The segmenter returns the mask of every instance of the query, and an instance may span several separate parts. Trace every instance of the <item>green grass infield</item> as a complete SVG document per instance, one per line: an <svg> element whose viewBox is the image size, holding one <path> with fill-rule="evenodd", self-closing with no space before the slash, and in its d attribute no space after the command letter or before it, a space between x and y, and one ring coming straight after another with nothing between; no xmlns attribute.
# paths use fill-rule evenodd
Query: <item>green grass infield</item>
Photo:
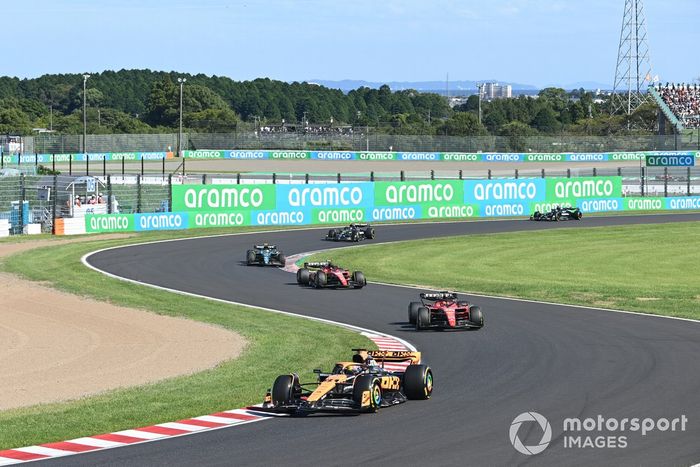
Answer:
<svg viewBox="0 0 700 467"><path fill-rule="evenodd" d="M311 256L311 261L331 258L336 263L354 270L362 270L370 281L423 286L432 288L589 306L696 319L700 319L700 276L697 272L700 261L700 250L694 247L700 242L700 222L588 228L449 237L343 249Z"/></svg>
<svg viewBox="0 0 700 467"><path fill-rule="evenodd" d="M40 248L8 257L0 268L34 281L40 281L60 290L124 306L146 310L165 315L183 317L220 326L241 334L249 343L239 358L222 363L215 368L188 376L178 377L147 385L113 391L69 402L40 405L0 412L0 449L11 448L69 439L176 420L259 403L277 375L290 371L298 372L303 379L313 378L313 368L330 368L334 362L347 359L351 348L358 347L377 348L370 340L352 331L330 325L250 308L179 295L110 278L84 266L79 259L85 254L102 248L146 241L182 237L191 233L176 232L139 235L129 239L101 240L83 236L84 242ZM218 232L211 230L201 234L212 234ZM218 233L231 233L231 228Z"/></svg>

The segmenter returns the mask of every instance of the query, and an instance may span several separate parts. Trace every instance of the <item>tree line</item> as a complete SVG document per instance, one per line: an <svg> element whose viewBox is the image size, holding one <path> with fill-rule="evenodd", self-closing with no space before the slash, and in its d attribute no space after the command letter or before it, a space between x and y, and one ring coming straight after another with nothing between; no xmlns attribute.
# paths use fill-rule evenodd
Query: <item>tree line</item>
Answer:
<svg viewBox="0 0 700 467"><path fill-rule="evenodd" d="M370 127L374 133L417 135L480 136L586 135L609 135L652 132L655 126L657 108L652 104L643 106L631 116L610 114L609 97L600 98L582 89L569 92L558 88L543 89L538 95L479 102L478 96L471 95L465 103L451 108L444 96L412 90L393 91L385 85L376 90L364 87L346 93L307 82L290 83L262 78L249 81L235 81L227 77L186 74L145 70L103 71L92 75L87 80L85 96L87 107L88 133L93 134L126 133L172 133L179 125L179 78L187 79L183 87L183 125L186 131L214 133L253 129L260 125L277 125L281 124ZM0 134L32 135L33 129L44 128L65 134L80 134L83 130L83 74L53 74L31 79L0 77Z"/></svg>

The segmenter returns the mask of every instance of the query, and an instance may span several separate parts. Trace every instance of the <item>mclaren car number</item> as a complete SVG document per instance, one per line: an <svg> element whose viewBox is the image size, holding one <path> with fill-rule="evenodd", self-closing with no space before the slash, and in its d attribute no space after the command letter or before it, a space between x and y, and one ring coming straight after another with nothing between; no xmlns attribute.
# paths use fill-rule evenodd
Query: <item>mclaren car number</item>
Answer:
<svg viewBox="0 0 700 467"><path fill-rule="evenodd" d="M382 376L381 379L381 388L385 390L399 390L400 386L400 378L396 376Z"/></svg>

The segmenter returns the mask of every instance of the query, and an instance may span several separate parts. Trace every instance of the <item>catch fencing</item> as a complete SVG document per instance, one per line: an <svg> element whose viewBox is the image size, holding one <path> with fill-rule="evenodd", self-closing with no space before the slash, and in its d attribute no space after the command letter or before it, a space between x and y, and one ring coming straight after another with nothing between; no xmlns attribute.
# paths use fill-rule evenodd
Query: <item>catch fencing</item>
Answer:
<svg viewBox="0 0 700 467"><path fill-rule="evenodd" d="M372 185L391 183L408 186L413 183L457 183L459 187L468 182L500 183L510 181L517 183L536 180L619 180L619 195L606 198L615 199L616 210L623 210L622 205L637 209L676 209L679 205L675 200L688 198L682 209L700 208L696 201L700 195L700 168L696 167L611 167L605 168L589 168L525 170L512 169L496 170L461 170L395 171L359 173L312 174L286 173L190 174L179 172L167 174L125 174L90 176L85 174L61 175L39 175L22 173L0 177L0 219L8 219L11 234L41 231L57 233L85 233L86 217L98 215L122 215L131 216L148 214L171 213L177 210L178 206L173 207L173 195L182 192L179 187L270 186L264 190L281 190L272 186L329 185L341 185L345 187ZM587 197L567 197L557 200L575 205ZM472 214L480 216L484 213L480 206L472 206ZM517 201L524 213L533 207L532 203L527 204ZM319 220L317 212L306 214L307 219ZM538 203L551 203L551 198L542 198ZM461 212L453 202L453 212ZM362 220L376 220L367 218L363 210ZM77 226L77 230L70 230L69 225ZM647 199L643 203L633 199ZM439 200L432 206L439 208ZM253 222L249 215L246 222ZM342 219L336 216L326 219ZM519 210L513 215L521 215Z"/></svg>
<svg viewBox="0 0 700 467"><path fill-rule="evenodd" d="M700 131L671 135L587 136L560 135L552 136L460 136L438 135L397 135L381 134L371 127L356 126L351 128L329 128L321 132L301 129L293 132L272 132L245 130L229 133L183 133L182 150L218 149L252 149L387 151L409 151L422 152L429 151L452 152L536 152L545 153L580 152L700 150ZM34 136L23 137L24 153L54 153L58 154L92 152L168 152L177 151L178 134L174 132L166 134L123 134L87 135L86 147L83 147L82 135L61 135L53 133L44 133Z"/></svg>

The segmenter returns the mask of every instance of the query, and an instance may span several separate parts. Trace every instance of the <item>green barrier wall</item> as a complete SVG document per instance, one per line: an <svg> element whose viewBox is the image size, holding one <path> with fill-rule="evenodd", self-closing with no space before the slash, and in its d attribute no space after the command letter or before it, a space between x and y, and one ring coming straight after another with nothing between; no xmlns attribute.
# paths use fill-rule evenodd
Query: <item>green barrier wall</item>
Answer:
<svg viewBox="0 0 700 467"><path fill-rule="evenodd" d="M393 182L367 182L332 184L236 185L173 185L172 190L173 213L89 215L85 218L87 232L119 232L221 227L328 224L345 224L353 222L405 221L427 219L509 217L527 217L534 211L546 211L557 205L579 207L584 213L653 210L700 210L700 197L642 198L622 198L622 177L580 177L575 178L474 180L440 180Z"/></svg>

